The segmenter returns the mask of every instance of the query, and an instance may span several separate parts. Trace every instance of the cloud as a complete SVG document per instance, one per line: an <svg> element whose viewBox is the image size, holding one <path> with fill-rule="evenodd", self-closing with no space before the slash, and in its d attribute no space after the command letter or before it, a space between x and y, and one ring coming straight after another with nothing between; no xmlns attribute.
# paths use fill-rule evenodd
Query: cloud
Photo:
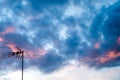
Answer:
<svg viewBox="0 0 120 80"><path fill-rule="evenodd" d="M71 3L65 11L64 16L67 17L74 16L72 17L77 17L77 18L81 17L85 10L83 9L84 8Z"/></svg>
<svg viewBox="0 0 120 80"><path fill-rule="evenodd" d="M118 0L114 1L110 1L106 0L105 3L104 3L100 1L95 1L87 2L83 0L84 1L77 1L77 3L73 1L69 2L66 0L65 1L53 0L55 4L51 2L46 0L45 1L41 0L39 3L37 0L31 0L26 3L24 3L20 1L13 3L9 2L5 5L1 7L0 8L3 12L0 13L1 20L0 25L0 38L0 45L3 47L0 47L2 57L7 55L7 52L11 51L11 49L14 50L8 45L12 44L15 48L15 46L19 46L21 48L25 51L25 56L26 60L25 61L26 65L25 68L32 67L30 66L35 66L41 71L45 73L54 72L60 69L68 63L70 59L75 59L80 62L88 66L100 68L106 67L117 66L119 65L119 47L118 40L120 35L119 32L119 14L118 16L119 10L118 12L119 6L119 2L117 3L117 7L114 3ZM20 65L20 63L16 63L13 58L10 62L7 58L3 58L1 59L5 61L1 63L0 64L6 66L8 62L10 64L11 64L16 67ZM115 51L114 57L113 55L112 58L109 54L108 56L109 51ZM101 63L103 61L106 63ZM44 2L47 1L46 3Z"/></svg>
<svg viewBox="0 0 120 80"><path fill-rule="evenodd" d="M50 80L50 79L54 80L58 79L56 80L80 80L78 79L87 80L119 80L119 77L120 67L108 68L103 69L99 71L100 70L90 69L84 66L78 67L77 67L73 65L69 65L67 66L66 66L62 69L53 73L52 73L48 75L49 74L44 74L41 72L35 67L29 68L25 70L24 75L24 79L37 80L41 79ZM21 78L21 71L17 70L19 71L10 71L4 76L0 78L3 80L7 79L11 80L13 79L17 80L20 80Z"/></svg>
<svg viewBox="0 0 120 80"><path fill-rule="evenodd" d="M39 60L35 62L39 62L35 65L39 65L38 68L42 71L46 73L54 71L57 69L58 69L63 65L64 61L64 59L60 56L57 55L52 52L49 52L49 53L39 59L37 59Z"/></svg>
<svg viewBox="0 0 120 80"><path fill-rule="evenodd" d="M63 0L65 1L61 0L50 0L52 1L46 0L39 0L41 1L35 0L31 0L29 1L33 9L37 11L35 12L37 12L49 7L50 6L57 6L61 5L60 6L65 4L69 1L67 0Z"/></svg>

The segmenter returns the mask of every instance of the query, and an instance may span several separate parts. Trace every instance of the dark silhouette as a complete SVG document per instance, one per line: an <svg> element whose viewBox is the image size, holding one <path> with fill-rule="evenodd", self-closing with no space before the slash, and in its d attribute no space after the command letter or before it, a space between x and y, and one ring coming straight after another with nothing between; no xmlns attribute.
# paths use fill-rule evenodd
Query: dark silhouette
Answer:
<svg viewBox="0 0 120 80"><path fill-rule="evenodd" d="M16 56L16 57L21 59L23 56L21 55L25 52L24 51L17 47L15 48L19 51L13 52L7 52L11 54L8 54L9 57Z"/></svg>
<svg viewBox="0 0 120 80"><path fill-rule="evenodd" d="M23 76L24 66L24 51L17 47L15 48L19 51L13 52L7 52L11 54L8 54L9 57L16 56L18 58L22 59L22 80L23 80Z"/></svg>

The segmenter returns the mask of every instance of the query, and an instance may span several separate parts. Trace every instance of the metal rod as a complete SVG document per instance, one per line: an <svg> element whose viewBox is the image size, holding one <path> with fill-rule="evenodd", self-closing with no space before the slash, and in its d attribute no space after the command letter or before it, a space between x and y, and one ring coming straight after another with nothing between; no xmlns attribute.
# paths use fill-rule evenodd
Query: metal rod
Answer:
<svg viewBox="0 0 120 80"><path fill-rule="evenodd" d="M22 80L23 80L23 76L24 68L24 53L22 53Z"/></svg>

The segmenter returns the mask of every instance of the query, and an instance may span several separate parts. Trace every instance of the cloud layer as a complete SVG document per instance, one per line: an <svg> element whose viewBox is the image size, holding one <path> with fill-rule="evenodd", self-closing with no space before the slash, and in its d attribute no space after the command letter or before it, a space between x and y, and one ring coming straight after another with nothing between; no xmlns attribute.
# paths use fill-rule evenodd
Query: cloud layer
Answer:
<svg viewBox="0 0 120 80"><path fill-rule="evenodd" d="M102 68L107 67L107 68L115 66L119 66L120 56L120 45L119 18L119 13L120 3L115 0L113 1L105 0L104 3L100 1L91 1L91 3L85 0L79 1L77 0L73 1L64 0L66 1L54 0L50 1L46 0L36 1L38 0L32 0L28 1L26 0L16 1L13 3L10 1L3 0L5 1L0 1L0 12L1 10L0 17L0 52L0 60L2 61L0 64L0 69L3 69L4 67L8 68L10 66L15 66L12 68L19 68L21 64L19 60L12 58L9 59L7 56L7 52L14 51L15 51L15 46L19 47L25 51L25 68L27 68L33 66L37 67L41 71L45 73L53 72L56 70L60 69L69 63L69 61L73 59L87 66L101 69Z"/></svg>

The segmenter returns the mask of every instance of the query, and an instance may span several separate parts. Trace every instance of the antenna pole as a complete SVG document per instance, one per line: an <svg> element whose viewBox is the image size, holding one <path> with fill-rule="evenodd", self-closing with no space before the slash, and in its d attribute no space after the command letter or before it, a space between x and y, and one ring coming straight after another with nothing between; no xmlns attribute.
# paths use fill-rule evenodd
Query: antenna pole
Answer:
<svg viewBox="0 0 120 80"><path fill-rule="evenodd" d="M23 76L24 68L24 53L22 53L22 80L23 80Z"/></svg>

